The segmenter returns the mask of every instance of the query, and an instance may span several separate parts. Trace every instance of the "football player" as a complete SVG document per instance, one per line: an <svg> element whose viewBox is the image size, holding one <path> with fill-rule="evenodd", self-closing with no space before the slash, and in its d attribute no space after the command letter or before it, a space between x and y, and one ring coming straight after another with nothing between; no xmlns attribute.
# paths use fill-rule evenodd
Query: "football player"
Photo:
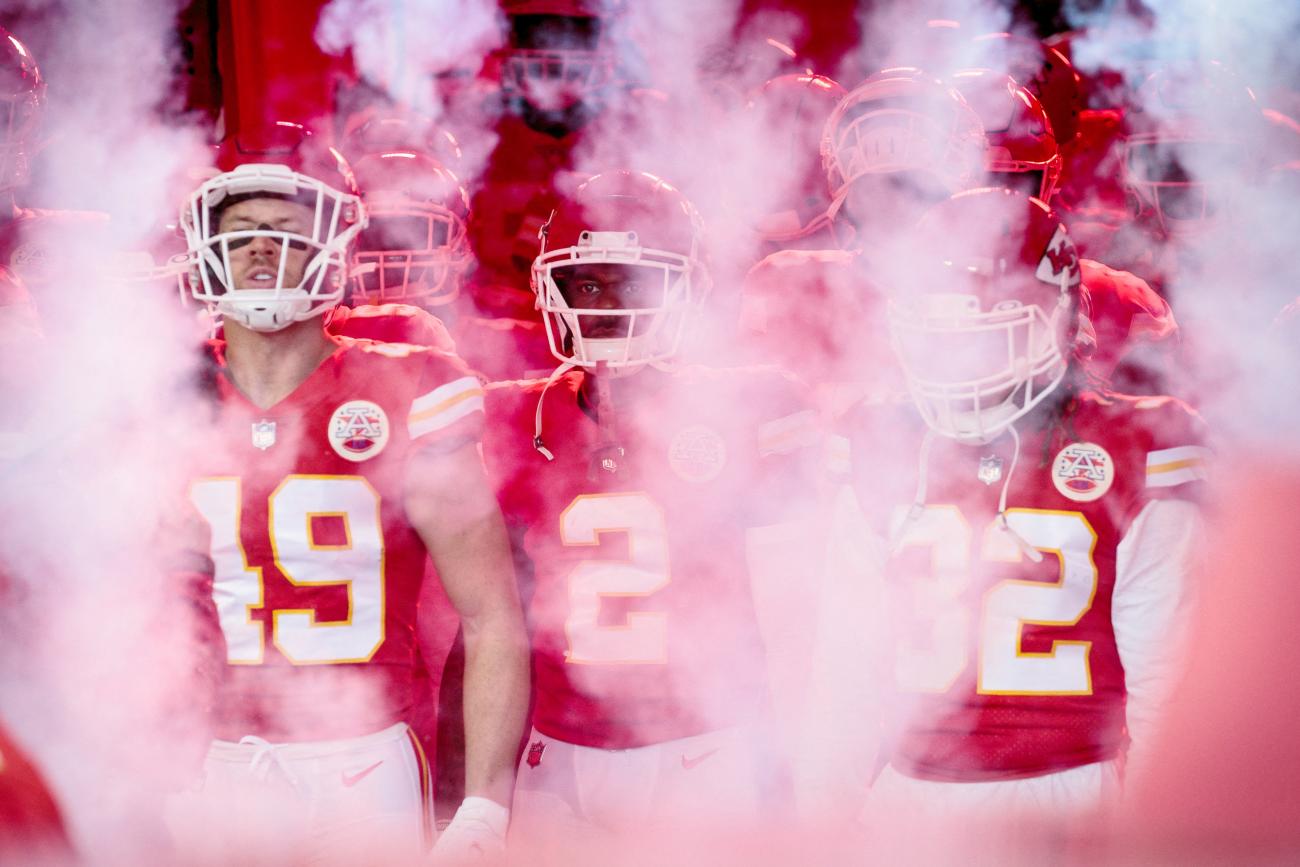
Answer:
<svg viewBox="0 0 1300 867"><path fill-rule="evenodd" d="M768 257L749 271L742 290L741 341L763 356L804 371L811 364L814 381L842 383L836 390L876 390L891 379L880 375L892 365L872 350L885 344L880 284L892 264L890 242L925 209L957 191L995 182L1051 196L1060 170L1060 157L1046 112L1029 91L1008 78L977 69L953 74L953 88L910 67L880 71L848 94L827 122L822 142L823 160L834 196L831 214L837 223L851 224L834 235L850 242L846 251L785 251ZM1128 390L1152 391L1176 346L1177 326L1170 306L1142 279L1089 259L1081 263L1088 301L1078 350L1090 373L1101 381L1113 378Z"/></svg>
<svg viewBox="0 0 1300 867"><path fill-rule="evenodd" d="M1151 393L1158 388L1173 361L1178 345L1177 323L1170 305L1144 279L1090 258L1080 258L1083 301L1080 312L1084 315L1077 351L1091 376L1124 393ZM1062 156L1049 114L1032 91L1008 76L994 74L988 69L959 70L950 77L954 85L980 117L989 145L985 156L986 184L1018 189L1051 205L1062 173Z"/></svg>
<svg viewBox="0 0 1300 867"><path fill-rule="evenodd" d="M768 137L774 142L773 157L785 172L775 180L777 187L766 210L754 223L754 230L763 242L763 255L790 248L822 249L836 246L828 214L830 203L820 159L819 147L826 120L847 92L830 77L811 73L780 75L765 82L749 99L746 105L747 116L755 126L754 133Z"/></svg>
<svg viewBox="0 0 1300 867"><path fill-rule="evenodd" d="M837 249L777 251L759 262L747 274L741 288L739 339L747 354L798 371L819 390L818 401L825 408L858 400L864 392L891 388L892 362L884 348L883 297L876 283L879 260L888 260L886 241L902 226L912 223L926 207L973 183L979 176L986 144L978 118L958 92L910 67L884 70L868 78L841 99L823 127L820 152L831 200L827 216L832 222Z"/></svg>
<svg viewBox="0 0 1300 867"><path fill-rule="evenodd" d="M1069 813L1094 808L1119 787L1121 763L1140 773L1167 684L1177 667L1180 628L1188 616L1189 578L1199 523L1197 501L1207 458L1196 414L1169 396L1128 397L1086 389L1072 355L1081 269L1065 228L1044 203L1008 189L964 191L932 210L918 227L912 276L891 284L887 327L911 397L910 403L862 405L846 415L854 486L880 549L893 648L885 663L896 684L879 772L869 800L873 810L916 809L920 817L962 811Z"/></svg>
<svg viewBox="0 0 1300 867"><path fill-rule="evenodd" d="M455 356L437 350L332 336L322 328L322 317L344 298L349 248L366 220L349 168L334 149L314 149L293 124L282 124L262 134L228 139L220 152L218 173L190 194L180 213L190 252L189 290L223 318L223 338L209 346L214 418L191 487L191 500L210 528L215 597L227 649L227 667L215 709L217 734L207 757L199 805L238 825L214 822L192 856L226 858L255 851L273 860L406 858L419 851L427 813L428 768L406 721L411 711L418 604L445 588L460 616L466 635L465 709L467 740L467 797L436 848L448 854L502 846L527 689L526 642L500 512L484 479L477 446L482 424L482 389ZM442 587L423 579L430 556Z"/></svg>
<svg viewBox="0 0 1300 867"><path fill-rule="evenodd" d="M478 265L467 286L482 314L523 320L538 319L533 297L527 286L538 233L562 191L571 191L585 176L577 167L578 150L604 146L618 149L614 165L626 159L622 149L654 130L667 116L667 95L645 88L633 87L616 65L610 32L611 19L622 5L589 0L501 0L509 29L504 49L490 59L488 75L495 71L499 84L498 99L476 128L492 125L496 145L471 187L470 243ZM583 156L608 165L605 155L584 150Z"/></svg>
<svg viewBox="0 0 1300 867"><path fill-rule="evenodd" d="M716 829L753 818L765 791L757 769L766 759L754 731L764 717L764 659L752 593L771 569L789 584L788 531L810 489L799 473L814 422L791 379L767 369L708 369L673 366L684 332L709 287L698 214L681 193L656 176L610 171L586 180L547 222L532 276L559 368L546 380L498 383L488 387L489 432L484 448L504 509L534 576L528 606L536 684L532 731L519 766L512 833L541 856L609 834L654 833L668 826Z"/></svg>
<svg viewBox="0 0 1300 867"><path fill-rule="evenodd" d="M431 321L418 330L398 326L436 317L465 361L475 370L493 379L514 378L547 368L550 357L540 321L482 316L464 288L466 276L475 263L467 241L468 194L453 171L419 150L403 149L365 155L354 164L370 223L360 234L354 251L351 300L356 306L348 312L347 325L337 333L422 344L436 329ZM379 328L381 320L392 320L387 328Z"/></svg>

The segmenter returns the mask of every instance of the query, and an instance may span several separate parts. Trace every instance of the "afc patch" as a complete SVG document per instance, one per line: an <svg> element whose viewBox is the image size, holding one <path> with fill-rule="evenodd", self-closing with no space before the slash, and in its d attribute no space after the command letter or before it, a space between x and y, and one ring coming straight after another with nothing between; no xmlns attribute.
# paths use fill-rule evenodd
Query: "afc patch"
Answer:
<svg viewBox="0 0 1300 867"><path fill-rule="evenodd" d="M1053 484L1061 495L1076 502L1089 502L1100 499L1113 485L1115 469L1111 456L1101 447L1092 443L1075 443L1066 446L1057 454L1051 469Z"/></svg>
<svg viewBox="0 0 1300 867"><path fill-rule="evenodd" d="M329 419L327 435L331 446L338 455L350 461L359 462L378 455L385 447L389 437L390 426L384 410L374 402L362 400L353 400L340 405Z"/></svg>
<svg viewBox="0 0 1300 867"><path fill-rule="evenodd" d="M717 477L723 470L727 457L726 445L721 435L704 425L692 425L678 431L671 440L668 450L668 460L671 468L680 478L693 483L704 483Z"/></svg>
<svg viewBox="0 0 1300 867"><path fill-rule="evenodd" d="M540 764L545 747L545 742L537 741L531 744L527 752L526 762L530 768L535 768Z"/></svg>

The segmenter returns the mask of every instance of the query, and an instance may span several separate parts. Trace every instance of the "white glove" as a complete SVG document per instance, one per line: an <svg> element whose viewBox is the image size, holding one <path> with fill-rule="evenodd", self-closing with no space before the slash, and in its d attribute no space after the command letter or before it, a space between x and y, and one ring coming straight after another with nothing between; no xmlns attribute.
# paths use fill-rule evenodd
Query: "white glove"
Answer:
<svg viewBox="0 0 1300 867"><path fill-rule="evenodd" d="M471 796L465 798L447 827L440 833L432 851L433 865L484 864L502 861L504 857L506 831L509 819L509 809L487 798Z"/></svg>

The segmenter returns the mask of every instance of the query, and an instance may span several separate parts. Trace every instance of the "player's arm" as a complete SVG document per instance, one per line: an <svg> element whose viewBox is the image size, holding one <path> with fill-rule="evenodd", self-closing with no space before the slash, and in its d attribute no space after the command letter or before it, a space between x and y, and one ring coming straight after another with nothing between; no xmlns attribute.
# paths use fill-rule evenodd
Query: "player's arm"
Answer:
<svg viewBox="0 0 1300 867"><path fill-rule="evenodd" d="M1197 505L1183 499L1153 499L1142 508L1124 536L1117 550L1117 574L1112 606L1113 629L1125 677L1127 696L1126 718L1131 742L1128 757L1129 775L1141 775L1165 701L1180 670L1193 595L1192 576L1199 551L1197 541L1202 535L1202 521Z"/></svg>
<svg viewBox="0 0 1300 867"><path fill-rule="evenodd" d="M461 618L465 644L464 717L466 744L466 796L489 799L504 808L510 803L517 749L523 733L528 697L528 647L506 532L496 499L486 479L476 444L469 442L449 451L426 448L416 453L409 462L405 506L408 519L427 546L447 594Z"/></svg>

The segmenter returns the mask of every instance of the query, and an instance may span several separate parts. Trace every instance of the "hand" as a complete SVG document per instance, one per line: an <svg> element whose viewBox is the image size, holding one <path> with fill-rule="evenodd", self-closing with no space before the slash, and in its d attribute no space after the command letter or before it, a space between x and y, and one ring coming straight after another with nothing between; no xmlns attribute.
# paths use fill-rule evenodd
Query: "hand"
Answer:
<svg viewBox="0 0 1300 867"><path fill-rule="evenodd" d="M450 823L440 834L432 850L432 865L488 864L499 863L504 860L506 831L509 818L509 809L487 798L470 796L463 801Z"/></svg>

